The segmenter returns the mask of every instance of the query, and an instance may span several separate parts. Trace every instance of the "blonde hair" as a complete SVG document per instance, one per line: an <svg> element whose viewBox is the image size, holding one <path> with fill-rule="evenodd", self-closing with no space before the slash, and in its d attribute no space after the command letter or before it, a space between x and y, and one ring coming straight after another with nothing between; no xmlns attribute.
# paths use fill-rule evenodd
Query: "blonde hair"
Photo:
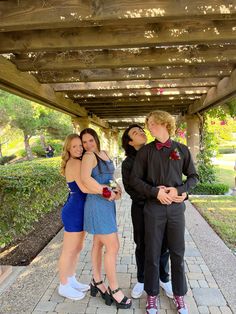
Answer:
<svg viewBox="0 0 236 314"><path fill-rule="evenodd" d="M64 177L65 175L65 168L67 163L70 158L70 154L69 149L70 151L71 142L73 139L78 138L81 140L80 136L77 134L69 134L66 138L64 144L61 159L62 159L61 164L60 172Z"/></svg>
<svg viewBox="0 0 236 314"><path fill-rule="evenodd" d="M175 118L171 115L168 112L159 110L156 110L149 113L146 118L145 121L146 126L147 126L149 118L152 116L156 124L166 124L166 127L170 136L173 136L175 133L176 127L175 122Z"/></svg>

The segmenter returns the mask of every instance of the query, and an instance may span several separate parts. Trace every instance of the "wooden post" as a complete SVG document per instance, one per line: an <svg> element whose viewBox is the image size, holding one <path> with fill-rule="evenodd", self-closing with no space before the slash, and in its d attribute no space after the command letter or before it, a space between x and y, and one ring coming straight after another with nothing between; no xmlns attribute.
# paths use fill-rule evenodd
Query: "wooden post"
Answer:
<svg viewBox="0 0 236 314"><path fill-rule="evenodd" d="M200 145L199 138L199 131L200 121L198 116L196 115L185 115L185 119L187 124L187 145L191 152L194 163L196 163L196 157L199 152L199 143Z"/></svg>
<svg viewBox="0 0 236 314"><path fill-rule="evenodd" d="M85 117L80 117L82 118L72 118L72 122L76 133L79 133L84 129L89 127L90 122L89 118Z"/></svg>

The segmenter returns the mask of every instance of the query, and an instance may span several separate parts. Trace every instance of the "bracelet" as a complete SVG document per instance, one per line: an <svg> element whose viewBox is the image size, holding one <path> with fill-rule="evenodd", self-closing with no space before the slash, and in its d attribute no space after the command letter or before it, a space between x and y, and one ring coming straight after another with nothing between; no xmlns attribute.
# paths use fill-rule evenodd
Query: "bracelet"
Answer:
<svg viewBox="0 0 236 314"><path fill-rule="evenodd" d="M102 194L103 197L106 198L110 198L111 194L111 191L107 188L109 187L103 187Z"/></svg>

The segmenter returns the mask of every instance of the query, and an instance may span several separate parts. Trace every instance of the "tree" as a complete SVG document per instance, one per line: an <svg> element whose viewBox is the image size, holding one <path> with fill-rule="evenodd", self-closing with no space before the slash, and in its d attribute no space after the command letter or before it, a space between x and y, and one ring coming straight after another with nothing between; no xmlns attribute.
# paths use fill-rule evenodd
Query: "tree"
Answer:
<svg viewBox="0 0 236 314"><path fill-rule="evenodd" d="M29 101L11 94L5 92L1 92L0 102L2 107L4 107L4 111L7 115L8 119L8 122L12 128L17 128L21 130L23 134L24 139L24 143L27 156L28 160L33 158L31 148L29 142L30 138L34 135L37 129L37 118L35 114L34 109L32 105Z"/></svg>
<svg viewBox="0 0 236 314"><path fill-rule="evenodd" d="M197 157L198 172L200 178L200 182L205 183L212 183L216 180L215 173L215 169L212 160L212 158L218 150L218 147L221 141L226 140L232 140L232 134L236 129L235 122L232 115L229 114L228 106L224 105L209 110L203 114L201 123L200 132L200 146L199 153ZM232 108L236 104L236 103L232 103Z"/></svg>

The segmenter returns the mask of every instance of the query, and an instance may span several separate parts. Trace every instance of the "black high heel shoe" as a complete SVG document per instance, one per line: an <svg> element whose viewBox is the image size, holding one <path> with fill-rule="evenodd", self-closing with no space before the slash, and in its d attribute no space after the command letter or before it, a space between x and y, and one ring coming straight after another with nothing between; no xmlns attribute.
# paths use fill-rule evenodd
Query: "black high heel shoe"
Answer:
<svg viewBox="0 0 236 314"><path fill-rule="evenodd" d="M96 297L96 296L99 291L101 295L104 300L106 300L106 295L108 294L107 291L103 292L102 293L101 288L100 290L97 286L101 285L103 282L103 280L102 280L99 282L95 282L95 281L93 278L92 281L90 284L90 294L92 297Z"/></svg>
<svg viewBox="0 0 236 314"><path fill-rule="evenodd" d="M116 293L122 289L120 288L118 288L114 290L111 290L109 286L108 288L110 300L111 304L114 301L116 305L117 309L129 309L131 307L132 303L131 299L130 302L131 303L126 303L128 299L125 295L124 298L119 302L112 296ZM111 305L109 304L105 303L108 305Z"/></svg>

